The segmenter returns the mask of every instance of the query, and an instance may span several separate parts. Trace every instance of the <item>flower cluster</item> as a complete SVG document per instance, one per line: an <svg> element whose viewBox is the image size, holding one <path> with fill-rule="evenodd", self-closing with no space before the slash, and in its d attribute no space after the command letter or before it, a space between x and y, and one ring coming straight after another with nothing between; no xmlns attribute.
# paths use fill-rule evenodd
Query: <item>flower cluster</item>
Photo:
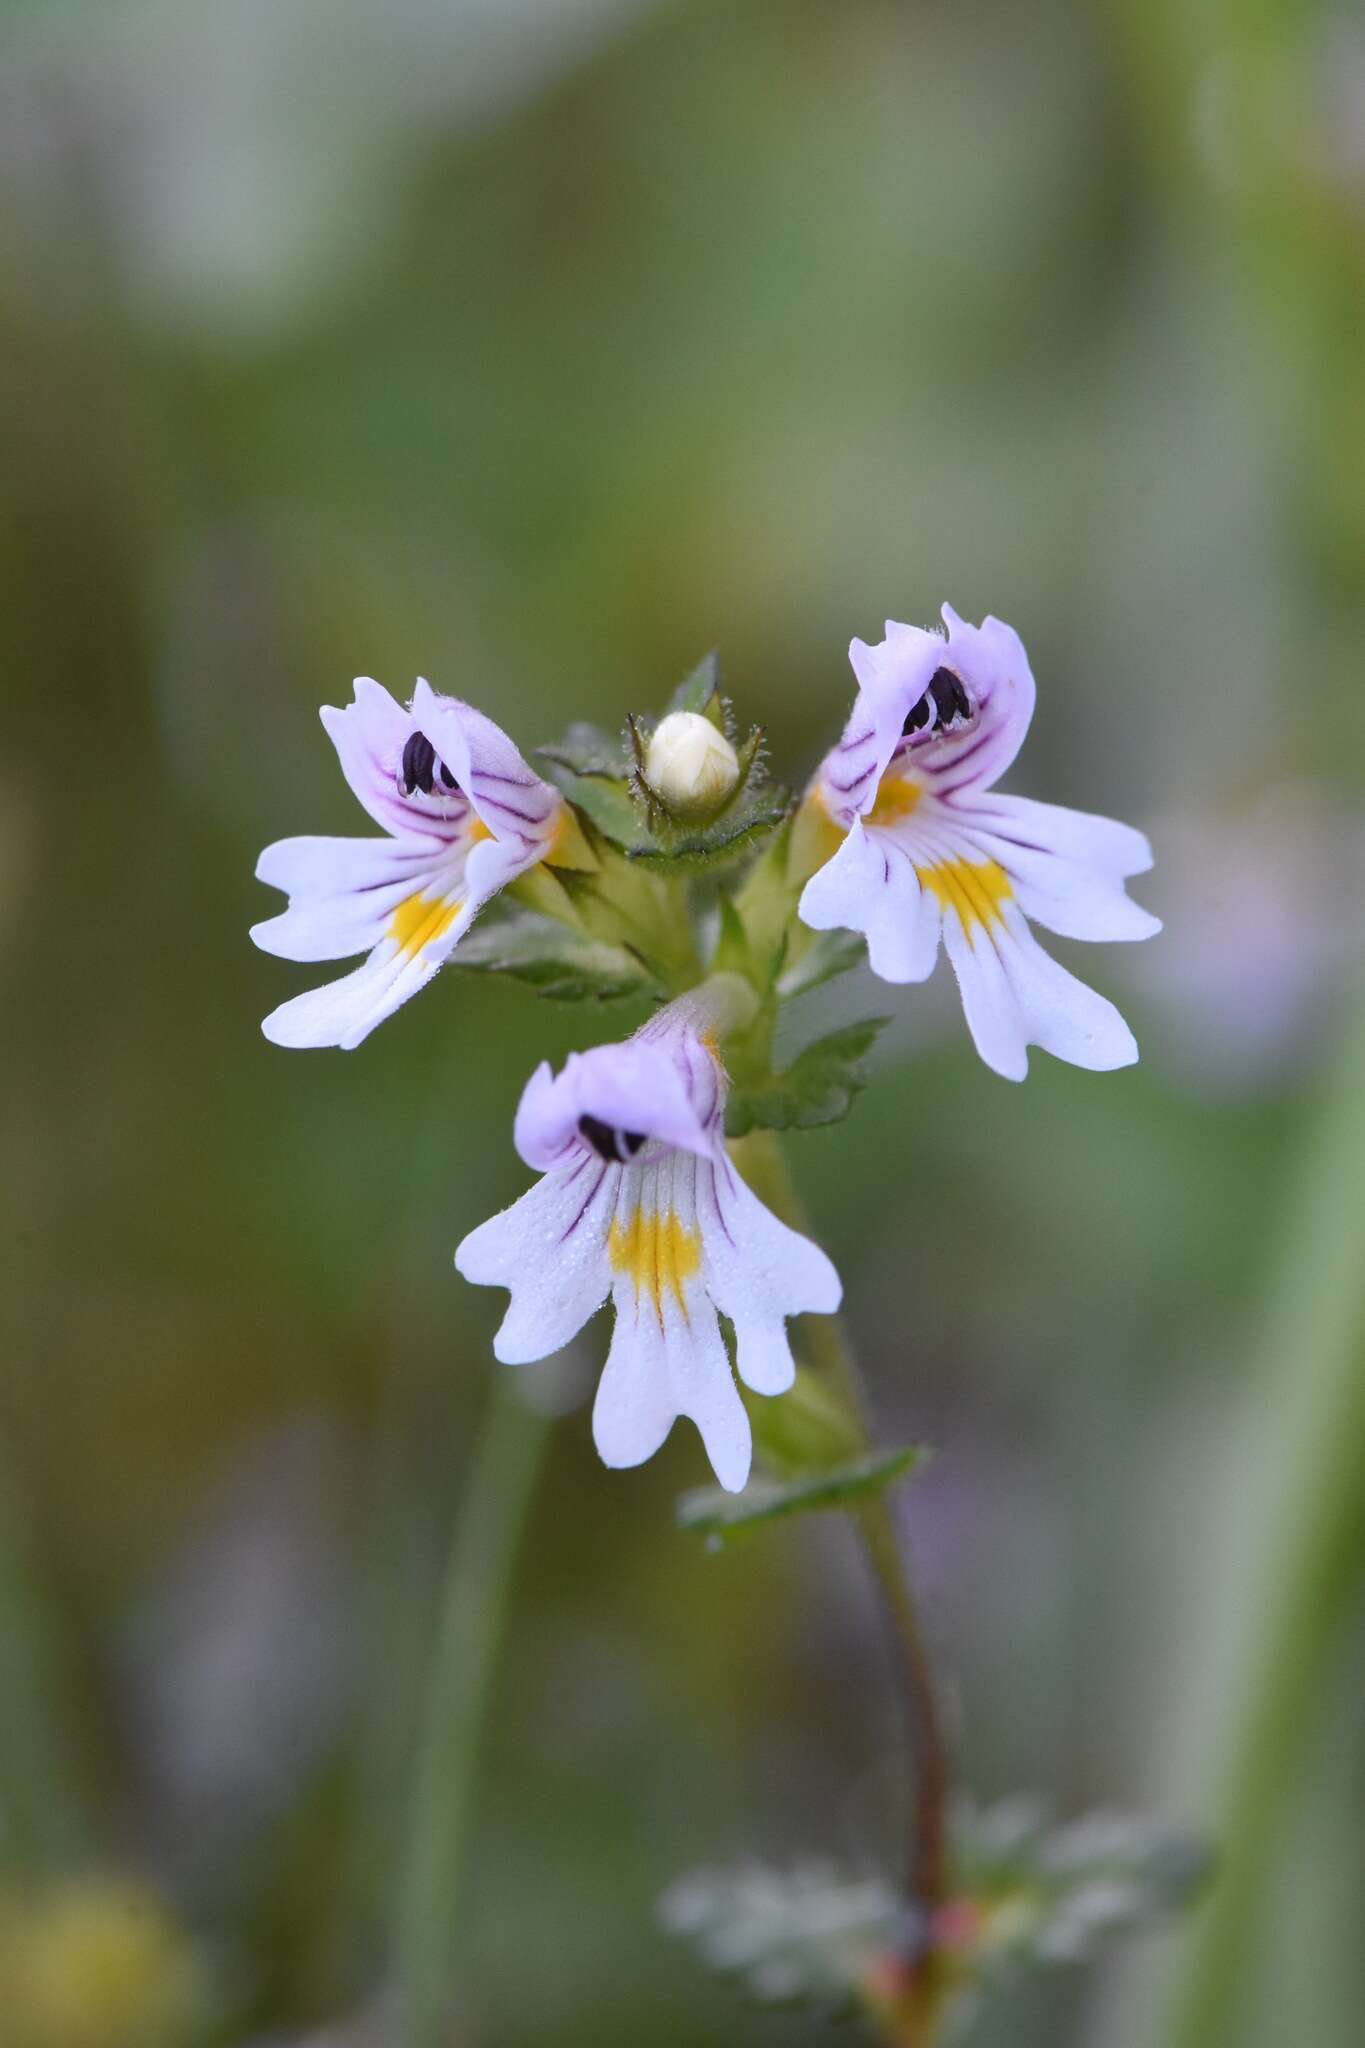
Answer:
<svg viewBox="0 0 1365 2048"><path fill-rule="evenodd" d="M351 789L385 837L284 839L261 855L258 877L289 894L288 908L252 930L261 948L303 963L367 954L360 967L273 1010L262 1028L278 1045L354 1047L449 962L513 974L558 995L637 995L655 1008L633 1037L572 1056L558 1077L543 1065L528 1082L515 1120L515 1148L540 1179L516 1204L466 1236L455 1257L463 1277L511 1293L494 1350L506 1364L541 1358L566 1345L610 1295L616 1322L592 1417L596 1444L609 1466L648 1459L681 1415L695 1422L722 1487L743 1488L751 1463L751 1424L735 1378L755 1394L782 1395L794 1381L787 1319L837 1309L841 1283L824 1253L768 1210L741 1176L725 1140L731 1064L743 1074L731 1128L823 1121L843 1111L862 1073L828 1041L780 1075L771 1070L777 1010L791 992L853 961L846 946L817 968L825 932L862 934L873 973L889 983L922 982L946 950L978 1053L1001 1076L1023 1078L1030 1044L1083 1068L1114 1069L1137 1058L1133 1036L1113 1005L1057 964L1033 937L1033 924L1072 939L1139 939L1159 928L1123 887L1151 864L1147 840L1123 824L996 791L1032 720L1036 686L1019 636L993 617L974 627L944 606L944 632L888 622L884 641L849 650L859 689L844 732L795 806L763 781L761 733L740 744L709 665L688 681L657 728L631 719L628 748L583 726L543 753L545 778L483 713L420 682L407 709L369 678L356 681L353 704L321 713ZM722 919L694 914L692 879L721 882ZM819 1070L823 1093L802 1092L802 1074Z"/></svg>

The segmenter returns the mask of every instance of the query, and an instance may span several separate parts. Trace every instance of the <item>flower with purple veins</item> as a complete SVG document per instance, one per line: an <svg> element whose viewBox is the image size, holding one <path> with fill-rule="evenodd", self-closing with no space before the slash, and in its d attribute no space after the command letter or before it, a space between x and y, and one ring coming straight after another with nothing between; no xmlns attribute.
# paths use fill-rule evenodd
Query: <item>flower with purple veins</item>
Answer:
<svg viewBox="0 0 1365 2048"><path fill-rule="evenodd" d="M873 972L893 983L921 982L933 971L941 938L958 980L968 1027L983 1061L1008 1079L1023 1079L1031 1043L1081 1067L1105 1071L1137 1060L1137 1044L1116 1008L1054 961L1034 939L1030 921L1065 937L1092 940L1137 940L1159 931L1160 922L1127 897L1123 882L1151 867L1151 848L1142 833L1109 819L994 791L1028 733L1036 690L1023 645L1014 630L991 616L973 627L943 605L946 634L887 621L885 640L873 647L855 638L849 656L861 689L841 741L823 762L808 798L841 837L836 852L805 884L799 916L812 929L850 928L866 935Z"/></svg>
<svg viewBox="0 0 1365 2048"><path fill-rule="evenodd" d="M352 703L343 709L325 706L320 713L353 794L387 835L383 840L306 836L277 841L261 854L256 876L289 894L288 909L252 928L251 937L263 950L296 961L335 960L367 950L365 963L343 977L288 1001L268 1015L262 1026L267 1039L288 1047L355 1046L434 976L485 904L519 874L554 856L568 816L561 796L532 772L512 742L489 718L458 699L438 695L420 678L409 710L375 680L357 678Z"/></svg>
<svg viewBox="0 0 1365 2048"><path fill-rule="evenodd" d="M538 1360L567 1345L610 1294L616 1323L593 1412L594 1442L608 1467L631 1467L653 1456L680 1415L695 1422L721 1486L737 1492L748 1478L752 1435L719 1328L718 1311L733 1324L738 1375L753 1392L774 1396L790 1388L795 1372L784 1320L799 1313L834 1313L842 1295L837 1273L823 1252L774 1217L741 1179L726 1153L722 1122L727 1081L700 1002L685 997L658 1013L630 1040L571 1056L558 1077L543 1063L524 1090L514 1126L517 1151L543 1178L512 1206L471 1232L456 1251L456 1267L468 1281L509 1288L512 1300L494 1343L495 1355L508 1365Z"/></svg>

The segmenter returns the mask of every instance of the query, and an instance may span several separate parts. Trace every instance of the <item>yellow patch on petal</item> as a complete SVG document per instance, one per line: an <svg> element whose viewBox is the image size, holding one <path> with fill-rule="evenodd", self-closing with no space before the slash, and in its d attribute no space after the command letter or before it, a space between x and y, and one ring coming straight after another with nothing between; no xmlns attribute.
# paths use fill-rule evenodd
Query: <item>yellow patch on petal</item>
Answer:
<svg viewBox="0 0 1365 2048"><path fill-rule="evenodd" d="M471 846L485 840L493 839L495 835L492 830L472 808L466 830L466 839Z"/></svg>
<svg viewBox="0 0 1365 2048"><path fill-rule="evenodd" d="M1001 922L1001 906L1013 896L1010 878L996 861L972 862L965 859L957 859L917 867L915 871L922 884L932 892L945 912L950 908L957 911L964 933L970 941L974 927L988 929Z"/></svg>
<svg viewBox="0 0 1365 2048"><path fill-rule="evenodd" d="M894 824L911 815L918 805L924 792L923 785L917 776L907 771L894 769L882 777L873 808L866 816L865 823L869 826L886 826Z"/></svg>
<svg viewBox="0 0 1365 2048"><path fill-rule="evenodd" d="M448 902L418 893L402 901L393 913L388 929L388 935L396 940L405 953L413 955L445 933L459 915L462 905L459 900Z"/></svg>
<svg viewBox="0 0 1365 2048"><path fill-rule="evenodd" d="M637 1207L627 1225L614 1218L609 1231L609 1257L614 1272L628 1274L634 1282L637 1303L642 1292L650 1295L662 1329L665 1295L671 1293L685 1316L684 1283L700 1269L700 1230L686 1226L671 1207L665 1214Z"/></svg>

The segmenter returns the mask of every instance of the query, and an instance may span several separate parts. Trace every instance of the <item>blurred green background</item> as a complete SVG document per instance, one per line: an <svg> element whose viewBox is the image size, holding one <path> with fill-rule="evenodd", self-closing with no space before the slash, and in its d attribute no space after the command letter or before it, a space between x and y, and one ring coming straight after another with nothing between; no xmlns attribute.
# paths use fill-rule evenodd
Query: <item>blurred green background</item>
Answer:
<svg viewBox="0 0 1365 2048"><path fill-rule="evenodd" d="M449 1532L490 1385L498 1298L457 1281L452 1246L524 1185L509 1119L534 1062L631 1024L450 973L354 1054L279 1052L257 1026L308 974L253 952L246 926L279 906L251 877L259 847L290 832L364 830L316 718L361 673L468 694L530 746L582 715L616 726L718 644L741 716L767 724L778 774L806 775L847 711L849 637L953 605L1018 627L1041 685L1035 732L1009 786L1141 823L1159 858L1136 892L1168 925L1145 949L1056 949L1126 1008L1145 1052L1138 1070L1094 1077L1046 1060L1016 1089L974 1059L947 978L898 996L874 1095L795 1157L821 1238L839 1262L883 1437L939 1446L905 1513L966 1779L984 1799L1035 1788L1067 1814L1110 1800L1195 1824L1228 1842L1235 1897L1220 1970L1228 2040L1358 2042L1365 1841L1365 1403L1360 1394L1365 1062L1358 1051L1365 566L1365 32L1353 6L1236 0L771 0L294 0L11 0L0 15L0 570L6 687L0 766L0 931L5 945L0 1212L0 1971L5 2048L182 2048L192 2005L222 2042L383 2042L387 1943L423 1668ZM713 1559L673 1529L673 1496L704 1473L690 1430L639 1474L600 1469L583 1409L605 1341L599 1324L531 1391L563 1408L517 1581L457 1913L458 2031L470 2045L816 2043L824 2024L745 2011L657 1929L656 1895L696 1862L829 1849L876 1866L898 1855L897 1701L858 1555L835 1521ZM1213 1905L1176 1937L1075 1976L1029 1981L972 2039L1013 2048L1173 2041L1169 1978L1189 1969Z"/></svg>

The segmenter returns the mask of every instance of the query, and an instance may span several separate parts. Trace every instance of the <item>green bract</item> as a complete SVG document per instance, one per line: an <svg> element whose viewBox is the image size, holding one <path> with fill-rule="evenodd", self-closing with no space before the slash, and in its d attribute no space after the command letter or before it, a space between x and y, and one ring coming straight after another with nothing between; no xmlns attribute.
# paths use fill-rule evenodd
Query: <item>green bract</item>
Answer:
<svg viewBox="0 0 1365 2048"><path fill-rule="evenodd" d="M763 759L764 734L756 727L736 749L739 775L732 790L708 817L679 813L647 782L645 759L653 720L632 713L621 741L581 722L570 727L562 739L537 749L557 787L608 841L629 859L665 872L698 873L729 865L755 850L791 814L791 799L787 791L767 782ZM706 717L734 741L731 707L721 694L715 654L709 655L676 691L667 709Z"/></svg>
<svg viewBox="0 0 1365 2048"><path fill-rule="evenodd" d="M461 948L456 963L459 968L506 975L553 999L610 1001L634 996L660 997L665 991L640 957L625 947L604 941L531 910L476 926Z"/></svg>
<svg viewBox="0 0 1365 2048"><path fill-rule="evenodd" d="M751 1086L736 1086L727 1105L727 1135L738 1138L755 1128L808 1128L840 1121L848 1114L855 1094L867 1084L865 1057L889 1019L873 1018L838 1029L809 1044L788 1066Z"/></svg>
<svg viewBox="0 0 1365 2048"><path fill-rule="evenodd" d="M909 1446L875 1452L822 1470L788 1478L753 1479L740 1495L708 1487L684 1494L677 1505L679 1526L706 1538L713 1548L746 1536L763 1525L798 1514L855 1508L895 1483L910 1476L927 1455L921 1446Z"/></svg>

